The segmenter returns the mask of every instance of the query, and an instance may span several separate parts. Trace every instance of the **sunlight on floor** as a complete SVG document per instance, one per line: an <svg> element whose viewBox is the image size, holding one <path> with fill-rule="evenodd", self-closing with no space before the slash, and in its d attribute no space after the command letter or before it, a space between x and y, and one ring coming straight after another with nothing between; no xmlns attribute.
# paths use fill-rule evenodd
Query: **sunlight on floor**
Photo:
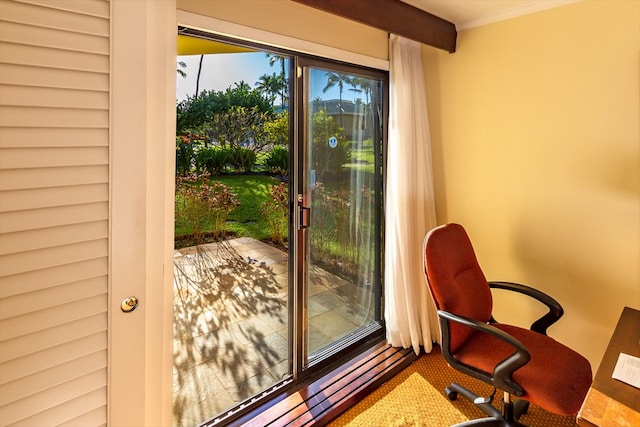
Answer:
<svg viewBox="0 0 640 427"><path fill-rule="evenodd" d="M289 371L288 354L288 257L285 252L251 238L240 238L175 251L174 262L174 426L190 426L198 424L226 410L286 377ZM357 328L369 319L370 308L357 302L372 301L369 291L355 286L317 267L311 267L309 291L309 346L311 353L318 350Z"/></svg>

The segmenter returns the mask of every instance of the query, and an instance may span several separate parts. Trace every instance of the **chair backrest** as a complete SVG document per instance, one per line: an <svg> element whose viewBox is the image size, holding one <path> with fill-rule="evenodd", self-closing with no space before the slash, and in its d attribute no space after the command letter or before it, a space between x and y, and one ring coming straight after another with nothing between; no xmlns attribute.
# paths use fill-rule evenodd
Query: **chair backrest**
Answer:
<svg viewBox="0 0 640 427"><path fill-rule="evenodd" d="M438 309L484 322L488 322L491 317L492 309L492 299L491 292L486 279L479 265L469 237L463 227L458 224L447 224L435 228L426 234L424 245L424 266L427 279L433 298ZM450 329L450 349L453 354L475 331L470 328L451 322Z"/></svg>

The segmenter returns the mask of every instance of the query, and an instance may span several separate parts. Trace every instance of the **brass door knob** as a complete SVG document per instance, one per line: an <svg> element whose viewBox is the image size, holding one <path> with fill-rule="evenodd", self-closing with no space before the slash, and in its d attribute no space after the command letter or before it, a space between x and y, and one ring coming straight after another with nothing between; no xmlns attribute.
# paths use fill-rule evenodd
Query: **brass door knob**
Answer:
<svg viewBox="0 0 640 427"><path fill-rule="evenodd" d="M131 311L135 310L138 305L139 300L135 297L131 296L123 300L121 304L121 310L126 313L133 312Z"/></svg>

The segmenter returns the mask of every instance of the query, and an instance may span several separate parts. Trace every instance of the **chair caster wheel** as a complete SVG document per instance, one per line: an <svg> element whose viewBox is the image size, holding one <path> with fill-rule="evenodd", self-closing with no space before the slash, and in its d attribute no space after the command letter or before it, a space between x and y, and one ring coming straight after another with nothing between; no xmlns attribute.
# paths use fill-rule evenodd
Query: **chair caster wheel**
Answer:
<svg viewBox="0 0 640 427"><path fill-rule="evenodd" d="M454 401L456 400L458 396L458 392L450 389L449 387L445 388L445 392L447 397L450 401Z"/></svg>

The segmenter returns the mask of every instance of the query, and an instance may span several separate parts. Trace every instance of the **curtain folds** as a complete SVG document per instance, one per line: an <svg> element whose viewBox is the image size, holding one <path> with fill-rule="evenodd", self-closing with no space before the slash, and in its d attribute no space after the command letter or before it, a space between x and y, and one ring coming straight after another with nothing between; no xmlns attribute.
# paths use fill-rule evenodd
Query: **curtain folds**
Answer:
<svg viewBox="0 0 640 427"><path fill-rule="evenodd" d="M390 38L390 98L385 218L385 317L388 342L393 346L410 347L418 354L422 345L427 352L432 350L432 342L440 340L436 311L424 276L422 251L423 239L427 231L436 226L430 140L423 67L421 59L421 44L392 34Z"/></svg>

